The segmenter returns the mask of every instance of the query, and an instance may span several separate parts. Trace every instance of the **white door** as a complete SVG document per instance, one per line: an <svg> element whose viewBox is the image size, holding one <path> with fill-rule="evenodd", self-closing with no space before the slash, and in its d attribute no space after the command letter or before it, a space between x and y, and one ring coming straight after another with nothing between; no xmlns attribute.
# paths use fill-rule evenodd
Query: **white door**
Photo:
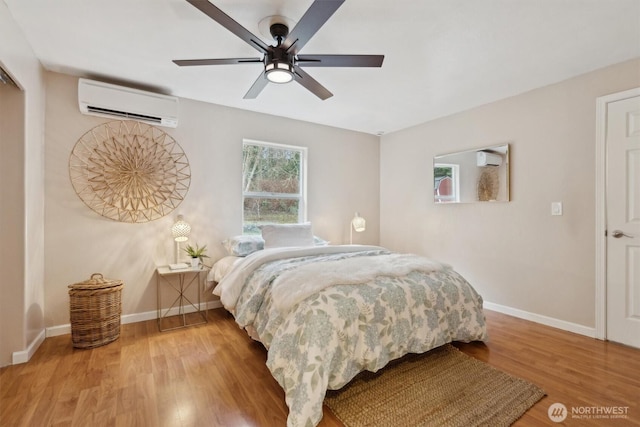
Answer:
<svg viewBox="0 0 640 427"><path fill-rule="evenodd" d="M606 170L607 274L607 336L609 340L640 348L640 96L609 103L607 109L606 152L607 161Z"/></svg>

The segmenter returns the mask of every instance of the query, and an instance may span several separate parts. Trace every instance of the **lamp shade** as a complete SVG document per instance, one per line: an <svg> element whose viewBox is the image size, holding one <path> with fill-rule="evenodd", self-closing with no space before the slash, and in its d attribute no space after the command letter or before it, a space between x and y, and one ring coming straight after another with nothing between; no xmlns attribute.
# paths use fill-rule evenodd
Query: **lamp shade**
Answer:
<svg viewBox="0 0 640 427"><path fill-rule="evenodd" d="M183 216L178 214L177 220L174 224L171 229L172 235L176 242L182 242L187 241L191 230L191 226L183 220Z"/></svg>
<svg viewBox="0 0 640 427"><path fill-rule="evenodd" d="M353 218L351 223L353 228L356 232L361 232L365 231L366 227L366 223L365 219L360 216L358 212L356 212L354 218Z"/></svg>

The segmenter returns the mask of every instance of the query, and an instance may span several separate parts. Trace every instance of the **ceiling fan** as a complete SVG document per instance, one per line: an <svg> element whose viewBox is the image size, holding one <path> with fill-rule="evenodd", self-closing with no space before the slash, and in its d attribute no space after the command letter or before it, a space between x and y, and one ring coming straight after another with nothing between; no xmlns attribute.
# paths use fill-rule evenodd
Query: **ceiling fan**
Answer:
<svg viewBox="0 0 640 427"><path fill-rule="evenodd" d="M186 0L191 4L264 55L260 58L197 59L189 60L172 60L179 66L190 66L259 63L263 63L264 70L245 95L244 99L255 99L269 82L278 83L287 83L294 80L323 100L334 95L300 67L381 67L385 55L300 55L299 51L346 0L315 0L292 30L284 23L273 23L270 27L270 32L276 43L275 45L268 45L207 0Z"/></svg>

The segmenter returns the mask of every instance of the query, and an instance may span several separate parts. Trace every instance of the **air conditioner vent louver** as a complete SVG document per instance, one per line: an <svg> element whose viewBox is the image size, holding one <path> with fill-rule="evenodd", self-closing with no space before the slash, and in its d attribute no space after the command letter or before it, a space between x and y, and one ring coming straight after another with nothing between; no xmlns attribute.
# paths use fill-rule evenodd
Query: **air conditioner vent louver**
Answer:
<svg viewBox="0 0 640 427"><path fill-rule="evenodd" d="M78 83L78 98L79 108L82 113L106 117L126 118L168 127L176 127L178 123L178 98L115 85L81 78Z"/></svg>
<svg viewBox="0 0 640 427"><path fill-rule="evenodd" d="M88 106L88 111L94 113L100 113L105 114L132 119L144 121L149 121L153 122L157 124L161 124L162 120L160 117L156 117L121 111L91 106Z"/></svg>

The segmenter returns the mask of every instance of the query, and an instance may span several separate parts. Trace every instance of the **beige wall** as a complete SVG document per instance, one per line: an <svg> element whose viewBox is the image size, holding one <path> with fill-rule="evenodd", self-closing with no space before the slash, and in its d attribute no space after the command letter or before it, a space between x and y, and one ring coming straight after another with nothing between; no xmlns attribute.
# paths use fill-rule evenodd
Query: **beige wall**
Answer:
<svg viewBox="0 0 640 427"><path fill-rule="evenodd" d="M640 86L640 59L600 70L553 85L385 136L381 140L380 198L381 244L396 250L419 253L450 263L464 275L489 302L591 328L595 326L595 105L596 97ZM435 205L432 200L432 160L435 155L503 143L511 143L511 203ZM564 202L564 216L551 216L551 202Z"/></svg>
<svg viewBox="0 0 640 427"><path fill-rule="evenodd" d="M43 140L44 130L44 85L41 66L23 35L12 19L4 3L0 2L0 41L0 65L11 74L23 92L10 92L3 88L0 116L3 116L0 134L2 150L2 196L0 200L2 235L0 240L2 280L0 284L0 367L9 364L13 360L24 361L37 347L37 341L44 338L43 308L44 304L44 174Z"/></svg>
<svg viewBox="0 0 640 427"><path fill-rule="evenodd" d="M169 230L179 212L192 226L191 243L207 244L214 260L224 255L220 241L229 236L241 233L241 182L242 140L246 138L308 147L308 220L312 222L316 234L335 243L349 243L349 221L358 210L368 221L368 231L358 235L359 243L378 243L379 178L379 139L375 136L182 99L180 100L179 125L176 129L162 128L180 144L189 159L191 168L191 185L185 200L173 214L149 223L139 224L119 223L102 217L87 208L75 193L70 182L68 168L69 155L78 139L86 132L109 119L82 115L77 108L77 79L63 74L47 73L46 176L45 202L47 207L45 227L46 281L46 325L51 326L69 324L67 285L87 279L93 272L102 272L106 277L124 280L123 301L123 314L144 313L156 310L155 266L173 262L173 247Z"/></svg>

